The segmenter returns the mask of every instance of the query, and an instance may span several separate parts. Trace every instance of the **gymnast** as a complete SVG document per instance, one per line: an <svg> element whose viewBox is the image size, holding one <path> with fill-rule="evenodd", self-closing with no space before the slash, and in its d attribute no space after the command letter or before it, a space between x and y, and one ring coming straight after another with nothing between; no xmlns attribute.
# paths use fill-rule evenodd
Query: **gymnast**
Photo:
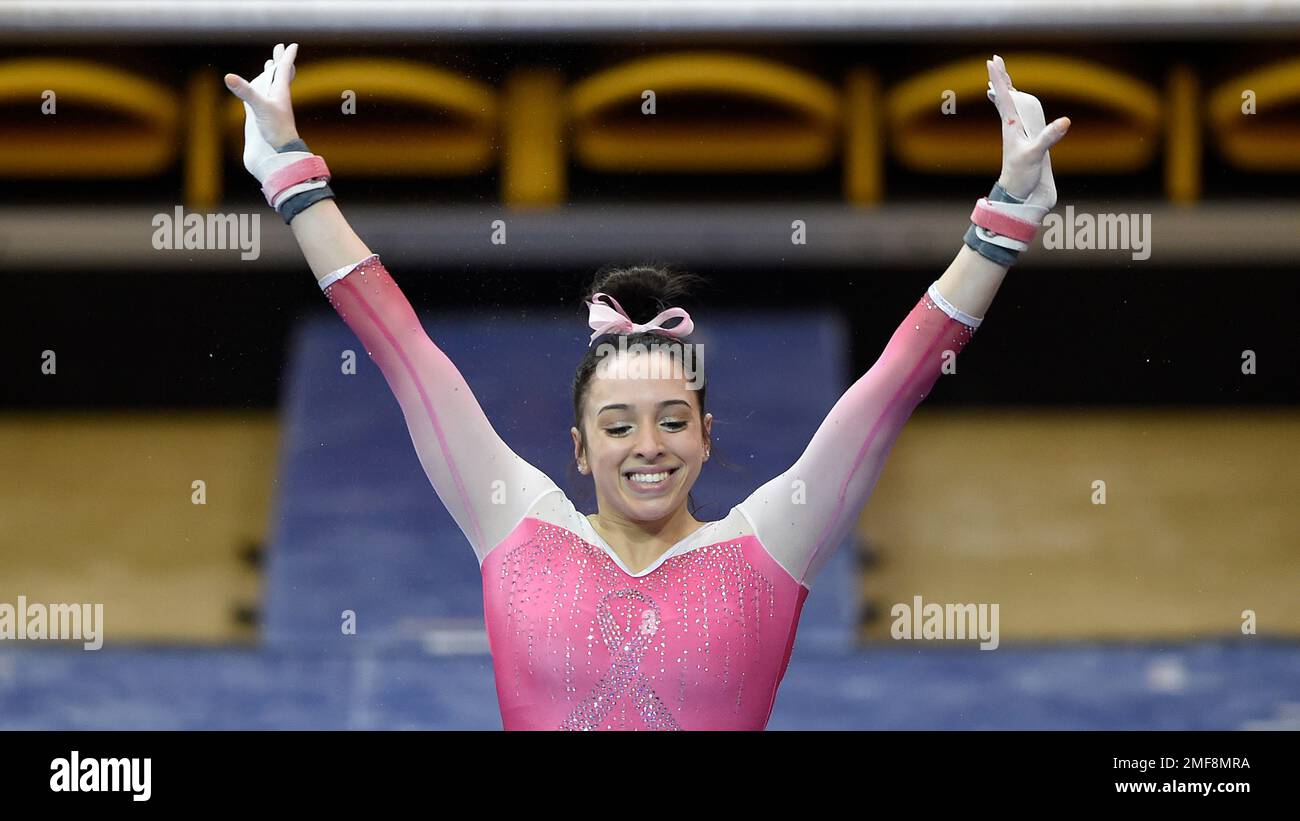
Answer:
<svg viewBox="0 0 1300 821"><path fill-rule="evenodd" d="M877 361L837 400L798 460L716 521L697 521L687 497L710 457L712 416L705 408L707 377L691 385L680 370L696 321L679 305L693 278L657 266L603 270L586 295L591 339L573 380L574 422L570 432L578 471L594 483L598 512L583 516L552 479L516 455L496 433L458 369L426 333L392 275L347 224L334 199L325 160L309 151L295 127L289 92L298 46L280 44L253 81L228 73L224 82L246 107L244 164L295 236L322 291L380 368L404 415L414 448L433 489L465 535L480 564L485 617L504 729L764 729L790 657L803 604L819 571L866 504L903 424L936 383L944 363L966 346L1011 266L1057 200L1048 151L1069 129L1068 117L1046 124L1039 100L1015 89L1000 56L987 61L990 97L1001 119L1004 165L989 196L978 199L956 257L904 318ZM628 369L626 357L662 357L665 368Z"/></svg>

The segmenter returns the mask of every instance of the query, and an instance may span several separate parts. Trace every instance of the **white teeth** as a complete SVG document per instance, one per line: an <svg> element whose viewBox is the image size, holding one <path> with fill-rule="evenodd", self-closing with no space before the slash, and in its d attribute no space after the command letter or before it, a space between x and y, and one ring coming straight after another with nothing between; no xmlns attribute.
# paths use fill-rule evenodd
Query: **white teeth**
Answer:
<svg viewBox="0 0 1300 821"><path fill-rule="evenodd" d="M629 478L632 481L645 484L650 484L662 481L668 477L668 472L661 472L652 474L631 474Z"/></svg>

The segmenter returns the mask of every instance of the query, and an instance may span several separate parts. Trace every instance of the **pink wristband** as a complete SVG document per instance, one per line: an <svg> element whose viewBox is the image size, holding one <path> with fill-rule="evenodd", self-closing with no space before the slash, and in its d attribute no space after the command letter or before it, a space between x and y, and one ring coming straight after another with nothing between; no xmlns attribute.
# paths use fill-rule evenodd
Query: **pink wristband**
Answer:
<svg viewBox="0 0 1300 821"><path fill-rule="evenodd" d="M330 173L322 157L315 155L291 163L271 174L261 188L269 205L274 206L274 199L280 192L296 184L317 178L330 179Z"/></svg>
<svg viewBox="0 0 1300 821"><path fill-rule="evenodd" d="M981 197L977 202L970 218L972 223L996 234L1027 243L1032 242L1038 229L1038 225L1010 216L991 207L990 202L986 197Z"/></svg>

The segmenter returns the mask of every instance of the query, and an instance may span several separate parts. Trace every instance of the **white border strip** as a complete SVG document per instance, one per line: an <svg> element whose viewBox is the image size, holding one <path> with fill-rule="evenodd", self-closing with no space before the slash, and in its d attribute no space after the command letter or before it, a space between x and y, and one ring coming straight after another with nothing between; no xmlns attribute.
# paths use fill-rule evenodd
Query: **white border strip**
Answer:
<svg viewBox="0 0 1300 821"><path fill-rule="evenodd" d="M351 264L332 271L319 280L319 285L322 291L325 291L328 287L344 277L357 267L368 260L379 256L376 252L363 259Z"/></svg>
<svg viewBox="0 0 1300 821"><path fill-rule="evenodd" d="M983 321L982 317L975 317L958 309L945 299L938 290L936 281L927 289L927 294L932 301L950 317L973 328L978 328Z"/></svg>

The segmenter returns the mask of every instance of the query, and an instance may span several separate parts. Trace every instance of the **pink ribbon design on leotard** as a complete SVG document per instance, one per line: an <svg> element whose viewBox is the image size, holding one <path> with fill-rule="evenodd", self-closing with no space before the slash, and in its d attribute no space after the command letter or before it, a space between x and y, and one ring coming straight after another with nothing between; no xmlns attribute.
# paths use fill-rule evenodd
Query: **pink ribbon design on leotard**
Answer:
<svg viewBox="0 0 1300 821"><path fill-rule="evenodd" d="M598 604L597 620L603 641L614 657L610 669L560 725L561 730L586 730L599 729L620 698L630 693L633 706L648 728L654 730L677 730L681 729L640 668L641 661L663 622L658 604L638 590L624 589L607 593ZM635 600L643 605L640 624L623 635L610 602L611 598Z"/></svg>
<svg viewBox="0 0 1300 821"><path fill-rule="evenodd" d="M688 313L680 307L669 308L656 315L650 322L643 324L633 323L616 299L604 292L594 294L591 301L585 303L589 310L589 326L594 329L589 346L601 335L612 333L622 333L627 334L645 331L652 331L674 337L685 337L693 331L693 323ZM679 317L680 321L671 327L664 327L663 322ZM612 304L600 303L602 297Z"/></svg>

